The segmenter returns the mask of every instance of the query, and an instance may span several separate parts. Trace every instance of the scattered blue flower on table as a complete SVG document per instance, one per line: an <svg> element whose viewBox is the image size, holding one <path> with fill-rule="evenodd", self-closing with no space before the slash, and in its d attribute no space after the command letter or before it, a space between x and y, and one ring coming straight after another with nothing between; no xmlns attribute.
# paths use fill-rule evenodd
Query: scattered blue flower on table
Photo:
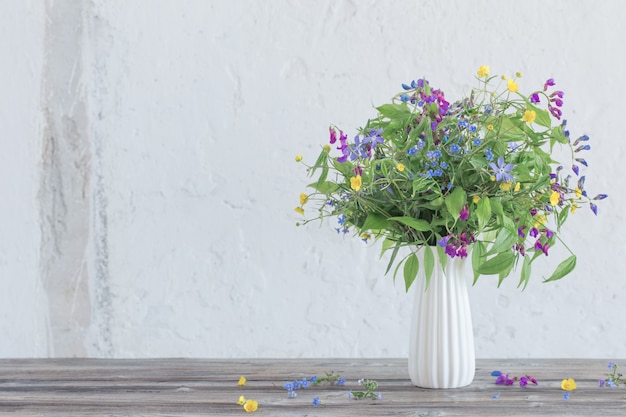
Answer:
<svg viewBox="0 0 626 417"><path fill-rule="evenodd" d="M563 396L564 400L569 400L570 396L571 396L571 392L567 392L563 393Z"/></svg>
<svg viewBox="0 0 626 417"><path fill-rule="evenodd" d="M497 392L499 393L497 393L493 395L492 394L492 399L498 399L501 395L501 393Z"/></svg>
<svg viewBox="0 0 626 417"><path fill-rule="evenodd" d="M602 387L608 386L613 388L618 386L620 384L625 384L626 386L626 381L622 380L623 374L619 370L618 365L612 361L608 363L608 368L610 371L606 379L600 379L598 382L599 386Z"/></svg>

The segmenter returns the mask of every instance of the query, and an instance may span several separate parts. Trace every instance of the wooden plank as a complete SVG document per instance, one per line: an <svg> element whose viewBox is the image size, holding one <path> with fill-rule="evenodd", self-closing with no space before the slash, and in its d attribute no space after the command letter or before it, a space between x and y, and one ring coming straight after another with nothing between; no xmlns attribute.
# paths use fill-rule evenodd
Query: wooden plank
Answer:
<svg viewBox="0 0 626 417"><path fill-rule="evenodd" d="M405 359L262 359L242 360L194 359L0 359L0 414L84 416L134 415L219 416L246 414L236 403L240 395L257 400L260 406L255 415L278 416L379 416L384 415L407 416L540 416L546 415L589 416L626 416L626 388L598 388L597 379L607 376L607 360L535 359L477 360L476 380L468 387L449 390L431 390L414 387L409 381ZM297 398L289 399L283 387L284 382L322 374L334 370L347 380L346 386L318 386L299 390ZM525 388L517 386L506 387L495 385L490 372L495 369L520 376L528 373L539 380L539 385ZM356 382L361 378L375 379L383 396L382 400L352 400L348 398L348 391L361 389ZM578 388L566 402L560 387L561 380L568 377L576 378ZM240 375L245 375L248 381L245 387L236 386ZM322 403L318 408L312 405L313 397L318 397Z"/></svg>

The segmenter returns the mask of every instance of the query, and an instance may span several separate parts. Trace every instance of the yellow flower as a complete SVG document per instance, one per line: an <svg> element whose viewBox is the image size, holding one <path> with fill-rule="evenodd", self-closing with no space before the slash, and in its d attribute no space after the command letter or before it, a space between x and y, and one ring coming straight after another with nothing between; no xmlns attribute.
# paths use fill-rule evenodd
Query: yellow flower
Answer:
<svg viewBox="0 0 626 417"><path fill-rule="evenodd" d="M540 215L535 216L535 222L534 227L537 227L546 223L547 221L547 219L545 215L544 214L540 214Z"/></svg>
<svg viewBox="0 0 626 417"><path fill-rule="evenodd" d="M329 146L331 145L326 144L323 148L325 152L330 152L331 147Z"/></svg>
<svg viewBox="0 0 626 417"><path fill-rule="evenodd" d="M494 126L490 124L487 126L487 128L490 132L491 131L494 129Z"/></svg>
<svg viewBox="0 0 626 417"><path fill-rule="evenodd" d="M304 215L304 209L300 207L297 207L293 210L302 215Z"/></svg>
<svg viewBox="0 0 626 417"><path fill-rule="evenodd" d="M516 71L516 76L517 78L521 78L522 76L522 74L519 70L517 73Z"/></svg>
<svg viewBox="0 0 626 417"><path fill-rule="evenodd" d="M361 188L362 184L362 180L360 175L356 175L358 176L351 177L350 180L351 188L355 191L359 191Z"/></svg>
<svg viewBox="0 0 626 417"><path fill-rule="evenodd" d="M574 379L570 378L562 380L561 384L561 388L566 391L572 391L576 389L576 383Z"/></svg>
<svg viewBox="0 0 626 417"><path fill-rule="evenodd" d="M518 90L518 85L513 79L509 79L507 83L507 87L510 92L517 92Z"/></svg>
<svg viewBox="0 0 626 417"><path fill-rule="evenodd" d="M480 201L481 197L477 195L476 195L474 196L473 197L473 203L476 204Z"/></svg>
<svg viewBox="0 0 626 417"><path fill-rule="evenodd" d="M477 72L478 77L485 77L489 75L490 71L490 67L488 66L480 66Z"/></svg>
<svg viewBox="0 0 626 417"><path fill-rule="evenodd" d="M396 167L397 170L401 172L404 171L405 167L402 163L398 163Z"/></svg>
<svg viewBox="0 0 626 417"><path fill-rule="evenodd" d="M575 203L572 203L571 208L570 207L571 214L574 214L576 210L578 207L579 206Z"/></svg>
<svg viewBox="0 0 626 417"><path fill-rule="evenodd" d="M552 191L551 195L550 196L550 202L552 206L556 206L559 203L560 199L560 193L556 191Z"/></svg>
<svg viewBox="0 0 626 417"><path fill-rule="evenodd" d="M295 160L296 162L300 162L303 158L304 157L300 154L299 154L295 156Z"/></svg>
<svg viewBox="0 0 626 417"><path fill-rule="evenodd" d="M301 206L307 203L308 201L308 195L305 193L301 193L299 198L300 200L300 204Z"/></svg>
<svg viewBox="0 0 626 417"><path fill-rule="evenodd" d="M576 187L575 192L575 194L576 198L580 199L582 195L582 190L578 187Z"/></svg>
<svg viewBox="0 0 626 417"><path fill-rule="evenodd" d="M504 80L506 80L506 76L505 75L501 75L501 79ZM496 93L491 93L494 94Z"/></svg>
<svg viewBox="0 0 626 417"><path fill-rule="evenodd" d="M240 378L238 382L238 386L243 386L245 385L247 381L245 377L244 376L240 376Z"/></svg>
<svg viewBox="0 0 626 417"><path fill-rule="evenodd" d="M517 182L514 189L514 192L518 192L520 189L521 183L519 182Z"/></svg>
<svg viewBox="0 0 626 417"><path fill-rule="evenodd" d="M536 118L536 112L532 110L526 110L523 115L522 120L529 124L532 124Z"/></svg>
<svg viewBox="0 0 626 417"><path fill-rule="evenodd" d="M493 183L494 182L496 181L496 177L495 176L491 176L490 179Z"/></svg>
<svg viewBox="0 0 626 417"><path fill-rule="evenodd" d="M510 182L504 182L500 184L500 189L504 191L509 191L511 189L512 185L512 183Z"/></svg>
<svg viewBox="0 0 626 417"><path fill-rule="evenodd" d="M246 401L245 397L243 395L241 396L240 396L238 401L237 402L238 405L244 405L244 404Z"/></svg>
<svg viewBox="0 0 626 417"><path fill-rule="evenodd" d="M258 408L258 402L254 400L246 400L244 404L243 405L244 410L247 412L253 412L257 410Z"/></svg>

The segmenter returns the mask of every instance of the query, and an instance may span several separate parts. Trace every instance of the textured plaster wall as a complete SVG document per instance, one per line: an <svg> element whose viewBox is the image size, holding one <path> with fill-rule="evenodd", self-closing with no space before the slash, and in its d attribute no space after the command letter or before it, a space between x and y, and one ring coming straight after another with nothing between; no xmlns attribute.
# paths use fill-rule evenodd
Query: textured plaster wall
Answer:
<svg viewBox="0 0 626 417"><path fill-rule="evenodd" d="M626 90L623 78L626 62L619 43L626 37L624 5L619 1L396 1L175 1L36 0L0 4L3 96L0 100L0 280L0 356L197 357L406 357L413 295L384 275L385 262L378 261L378 248L335 234L332 222L297 229L298 216L293 210L308 178L293 158L298 152L311 162L325 143L330 122L352 132L372 114L372 105L381 104L398 91L400 84L425 75L452 100L470 89L478 65L490 65L494 73L522 72L521 90L535 89L552 76L566 93L564 109L573 135L588 133L593 139L587 188L611 194L601 205L598 218L581 209L570 221L563 238L579 257L577 270L561 283L541 284L555 257L537 265L531 284L521 293L512 278L497 289L493 278L484 277L470 291L478 357L625 357L626 325L623 319L625 224L620 207L625 145L620 135Z"/></svg>

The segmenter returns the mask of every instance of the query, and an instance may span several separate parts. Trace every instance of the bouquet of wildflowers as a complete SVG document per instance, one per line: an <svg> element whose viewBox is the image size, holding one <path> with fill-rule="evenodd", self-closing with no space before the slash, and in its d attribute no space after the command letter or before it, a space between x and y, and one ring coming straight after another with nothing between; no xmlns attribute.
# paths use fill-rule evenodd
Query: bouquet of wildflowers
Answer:
<svg viewBox="0 0 626 417"><path fill-rule="evenodd" d="M402 266L406 290L413 283L419 271L417 251L424 250L423 263L426 279L430 279L435 263L434 250L438 251L440 263L444 267L448 257L470 257L475 281L481 275L499 275L498 285L521 263L520 285L523 289L529 281L533 260L548 254L553 246L560 242L559 231L571 214L584 204L597 214L597 201L606 198L605 193L590 197L585 188L585 176L579 171L588 165L582 154L590 149L588 135L572 138L562 117L563 91L554 90L554 79L547 80L542 88L527 95L518 91L519 72L514 78L489 76L489 67L481 66L477 74L478 86L466 98L449 103L441 90L431 87L427 80L421 79L402 85L403 90L388 103L376 108L377 113L350 141L344 130L330 126L330 143L326 145L313 165L307 165L308 174L316 179L308 186L313 192L301 194L297 212L306 216L305 205L316 201L315 215L304 220L301 224L329 216L337 217L339 234L353 232L364 240L382 238L382 251L391 253L387 273L394 267L394 278ZM545 281L560 280L575 268L576 256L564 245L569 254ZM562 164L555 159L557 152L568 161ZM399 250L404 247L409 247L408 255Z"/></svg>

